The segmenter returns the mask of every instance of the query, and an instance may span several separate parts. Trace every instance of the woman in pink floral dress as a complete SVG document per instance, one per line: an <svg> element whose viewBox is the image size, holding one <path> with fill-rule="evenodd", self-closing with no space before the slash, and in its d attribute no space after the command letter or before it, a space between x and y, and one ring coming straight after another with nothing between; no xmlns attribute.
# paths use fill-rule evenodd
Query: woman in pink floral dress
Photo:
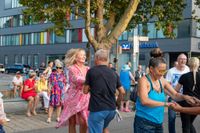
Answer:
<svg viewBox="0 0 200 133"><path fill-rule="evenodd" d="M82 49L73 49L67 53L65 61L66 66L70 66L68 68L69 84L70 86L67 92L67 96L64 101L64 107L60 118L61 118L57 125L57 127L63 126L68 124L69 126L69 133L76 133L76 124L80 124L80 133L86 133L87 131L87 121L89 113L88 111L89 99L90 95L88 94L84 94L82 89L85 81L85 77L88 69L90 69L88 67L84 65L85 63L86 55L84 50ZM67 56L71 53L71 57ZM73 51L73 54L70 52Z"/></svg>

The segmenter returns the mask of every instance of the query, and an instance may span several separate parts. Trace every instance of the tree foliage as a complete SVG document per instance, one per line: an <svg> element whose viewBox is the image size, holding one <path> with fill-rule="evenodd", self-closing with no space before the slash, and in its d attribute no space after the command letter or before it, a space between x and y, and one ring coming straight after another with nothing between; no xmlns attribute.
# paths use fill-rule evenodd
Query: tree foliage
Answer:
<svg viewBox="0 0 200 133"><path fill-rule="evenodd" d="M46 20L50 21L55 24L53 30L58 34L62 34L65 28L72 26L70 24L69 15L72 13L77 16L82 17L85 21L86 34L90 44L92 45L95 50L102 48L111 49L112 45L116 43L119 37L124 31L132 28L140 24L146 25L150 21L155 21L156 28L157 30L161 29L164 31L164 35L171 38L174 38L173 30L176 26L179 21L183 19L182 16L183 11L185 8L187 3L183 0L38 0L20 0L21 4L26 7L23 11L25 16L30 16L35 21L42 21ZM91 31L91 26L94 26L95 30L95 36L92 36ZM196 0L196 4L200 5L200 1ZM144 33L148 33L147 29L144 28Z"/></svg>

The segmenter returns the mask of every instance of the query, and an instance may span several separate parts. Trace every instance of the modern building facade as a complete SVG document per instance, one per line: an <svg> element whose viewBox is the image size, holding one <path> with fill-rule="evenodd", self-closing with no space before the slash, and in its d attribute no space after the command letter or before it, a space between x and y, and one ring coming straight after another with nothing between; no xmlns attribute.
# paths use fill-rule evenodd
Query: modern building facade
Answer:
<svg viewBox="0 0 200 133"><path fill-rule="evenodd" d="M155 26L154 22L150 22L147 24L149 41L147 42L140 42L138 56L139 54L139 64L143 65L144 67L148 66L148 62L150 58L149 52L154 48L158 47L162 49L164 53L164 55L168 62L168 67L172 67L174 62L179 54L181 53L185 53L188 57L195 56L200 58L200 31L198 28L200 25L199 23L192 19L192 16L196 16L200 17L200 10L197 6L193 5L195 0L186 0L187 4L187 6L184 11L183 14L184 19L180 22L178 26L174 31L176 34L176 38L172 40L173 39L169 39L164 36L162 30L157 31L155 27ZM136 35L143 35L142 30L143 26L139 25L134 33ZM135 55L132 55L129 57L135 58L137 58L133 56L137 56L137 52L136 54L132 52L130 53ZM122 54L121 60L125 59L126 54ZM195 13L193 15L192 13L195 9ZM128 51L126 49L126 51L124 53Z"/></svg>
<svg viewBox="0 0 200 133"><path fill-rule="evenodd" d="M66 29L63 36L58 36L53 32L49 32L45 30L53 25L49 22L45 21L38 23L30 21L30 23L24 23L23 20L22 9L24 8L19 4L18 0L0 0L0 63L2 63L6 66L16 63L28 64L34 67L38 67L43 62L47 63L49 60L53 60L58 58L63 59L65 52L71 48L86 48L87 43L88 41L85 34L84 30L84 20L75 16L72 14L68 17L71 21L72 27ZM157 32L155 28L154 22L148 23L148 27L149 33L148 32L149 42L140 42L139 57L139 63L143 65L144 67L148 65L149 56L149 52L152 48L159 47L163 50L168 61L170 65L176 58L178 54L183 52L190 56L200 56L200 31L196 27L200 25L191 19L193 9L196 9L196 15L200 16L198 8L193 4L193 0L187 0L188 5L183 14L185 18L175 30L177 38L173 40L165 38L161 30ZM137 28L128 32L125 31L119 39L119 43L116 45L131 44L130 48L124 48L120 54L117 54L115 45L112 51L111 59L111 63L114 57L118 58L118 69L122 65L128 61L132 61L135 55L133 55L133 46L132 42L128 40L129 37L133 37L135 35L142 35L142 28L143 28L140 24ZM95 29L92 29L93 34Z"/></svg>
<svg viewBox="0 0 200 133"><path fill-rule="evenodd" d="M58 58L61 59L63 58L66 51L71 48L75 48L79 47L84 49L86 46L87 39L84 32L84 25L83 20L79 19L72 15L70 17L72 24L72 28L66 29L63 36L58 36L53 32L48 32L47 29L53 25L49 22L45 22L37 23L34 22L26 23L23 22L23 18L22 11L23 7L19 4L18 0L0 0L0 62L4 63L7 66L16 63L28 64L33 67L37 67L43 62L48 62L49 60L53 60Z"/></svg>

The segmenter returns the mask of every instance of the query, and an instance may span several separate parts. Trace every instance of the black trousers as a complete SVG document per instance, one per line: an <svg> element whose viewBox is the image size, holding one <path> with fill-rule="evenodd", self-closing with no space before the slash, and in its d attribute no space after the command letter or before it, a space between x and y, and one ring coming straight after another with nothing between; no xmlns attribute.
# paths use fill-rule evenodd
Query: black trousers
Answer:
<svg viewBox="0 0 200 133"><path fill-rule="evenodd" d="M182 124L182 132L185 133L196 133L195 126L194 128L193 123L197 115L191 115L183 113L180 113Z"/></svg>

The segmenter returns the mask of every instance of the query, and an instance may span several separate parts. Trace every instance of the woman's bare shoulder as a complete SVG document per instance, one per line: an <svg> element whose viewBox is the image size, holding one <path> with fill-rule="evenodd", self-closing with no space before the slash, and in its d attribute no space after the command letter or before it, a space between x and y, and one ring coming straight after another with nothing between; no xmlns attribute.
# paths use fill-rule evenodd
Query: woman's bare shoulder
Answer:
<svg viewBox="0 0 200 133"><path fill-rule="evenodd" d="M139 84L148 84L149 83L147 77L145 76L141 77L139 80Z"/></svg>

